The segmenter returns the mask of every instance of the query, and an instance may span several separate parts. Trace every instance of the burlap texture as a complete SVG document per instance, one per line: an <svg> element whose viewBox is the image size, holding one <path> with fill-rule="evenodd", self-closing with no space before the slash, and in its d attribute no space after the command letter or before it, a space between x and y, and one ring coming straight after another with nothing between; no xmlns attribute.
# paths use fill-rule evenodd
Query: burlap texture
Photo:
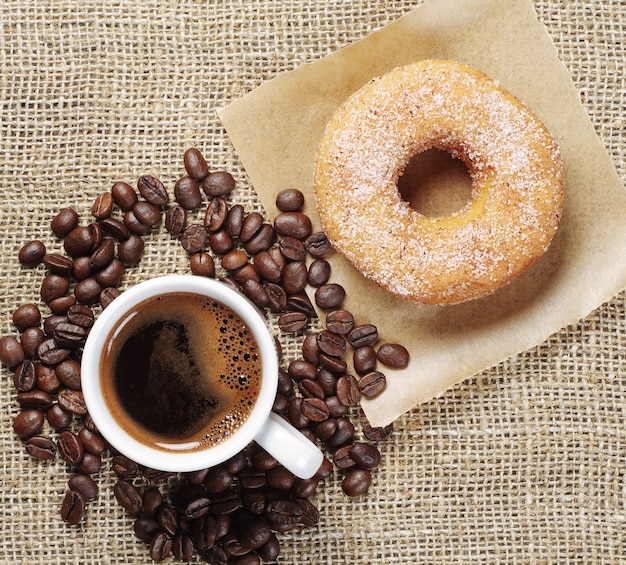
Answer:
<svg viewBox="0 0 626 565"><path fill-rule="evenodd" d="M73 204L86 220L93 198L119 180L134 182L139 174L153 173L170 186L183 173L182 154L189 145L201 147L211 167L231 170L239 181L235 198L249 209L261 208L214 111L280 73L314 60L365 35L413 9L419 2L376 0L279 1L263 0L112 2L73 0L34 2L8 0L0 4L1 25L0 203L0 335L15 334L10 313L23 301L37 300L43 269L22 269L15 258L21 244L38 237L52 248L59 247L48 226L58 209ZM341 493L338 475L319 490L315 498L322 515L319 527L283 534L281 563L618 563L626 561L626 429L626 354L623 325L626 295L622 294L579 323L558 333L546 343L468 381L396 421L394 435L382 445L383 463L367 496L352 500ZM58 516L68 474L65 463L42 464L31 460L10 426L18 411L9 371L3 369L0 393L1 494L0 563L148 563L146 545L134 537L131 520L116 503L111 492L113 477L106 463L98 479L102 492L79 527L67 527ZM622 178L626 178L623 113L626 107L624 77L626 10L622 0L535 3L539 18L547 27ZM127 272L125 286L158 274L189 271L186 253L162 229L147 238L146 253L138 268ZM287 358L296 354L297 344L283 338Z"/></svg>

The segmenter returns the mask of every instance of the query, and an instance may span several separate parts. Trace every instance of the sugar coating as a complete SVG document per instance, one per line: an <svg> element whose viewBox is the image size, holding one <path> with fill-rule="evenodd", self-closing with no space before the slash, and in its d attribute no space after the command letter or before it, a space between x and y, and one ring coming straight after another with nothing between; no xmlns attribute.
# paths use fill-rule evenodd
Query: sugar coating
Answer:
<svg viewBox="0 0 626 565"><path fill-rule="evenodd" d="M367 83L339 108L328 124L318 151L314 186L319 214L328 238L336 248L367 277L394 294L422 303L454 303L489 294L522 272L546 251L559 225L563 196L563 168L558 145L544 126L525 105L483 73L451 61L424 61L394 70ZM466 206L449 216L425 217L403 200L398 189L398 179L413 156L434 146L464 161L472 180L472 195Z"/></svg>

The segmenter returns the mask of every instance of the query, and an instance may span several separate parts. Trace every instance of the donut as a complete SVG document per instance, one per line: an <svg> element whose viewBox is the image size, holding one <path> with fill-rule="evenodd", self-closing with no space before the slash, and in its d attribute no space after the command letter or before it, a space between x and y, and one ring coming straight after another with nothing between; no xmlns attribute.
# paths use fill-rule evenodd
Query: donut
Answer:
<svg viewBox="0 0 626 565"><path fill-rule="evenodd" d="M511 281L546 252L558 228L563 205L564 173L559 147L549 131L523 103L482 72L454 61L427 60L394 69L362 86L337 109L326 126L318 148L313 181L314 194L322 226L333 247L365 276L392 294L423 304L455 304L490 294ZM419 153L435 147L463 161L471 178L471 195L467 204L453 214L427 217L412 208L401 196L397 183L411 159Z"/></svg>

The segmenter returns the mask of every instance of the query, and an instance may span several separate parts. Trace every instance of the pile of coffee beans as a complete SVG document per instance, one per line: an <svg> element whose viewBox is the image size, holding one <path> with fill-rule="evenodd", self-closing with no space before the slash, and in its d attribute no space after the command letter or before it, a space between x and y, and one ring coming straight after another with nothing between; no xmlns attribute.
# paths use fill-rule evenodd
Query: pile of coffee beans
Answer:
<svg viewBox="0 0 626 565"><path fill-rule="evenodd" d="M275 199L279 212L272 225L257 211L246 211L241 204L229 204L229 196L237 183L227 171L210 172L202 153L193 147L184 153L185 174L174 185L174 202L161 180L149 175L139 177L136 189L126 182L117 182L93 201L90 220L82 223L76 209L62 208L50 223L62 249L48 250L39 239L24 243L17 257L26 268L45 267L39 294L45 307L34 303L21 304L13 313L13 322L20 335L0 338L0 361L14 372L13 379L20 410L12 425L31 456L44 461L60 456L72 471L61 507L61 518L72 526L82 521L88 503L99 495L94 478L107 454L117 480L113 492L118 503L134 517L134 533L149 544L149 556L156 562L171 556L188 562L196 552L208 563L245 565L277 560L280 549L277 535L301 525L314 526L319 522L319 510L309 501L321 481L341 472L343 491L351 497L366 493L372 482L372 472L381 462L381 453L375 444L390 435L392 427L374 428L365 424L358 433L354 411L363 397L373 398L385 389L386 377L379 367L405 368L409 361L408 351L398 343L380 343L376 325L356 321L351 313L341 307L347 294L341 285L331 282L331 266L324 257L333 251L324 232L314 232L304 209L304 195L297 189L284 189ZM120 293L119 286L127 269L139 263L144 251L144 237L160 225L188 252L192 274L216 278L245 294L266 314L274 317L280 331L301 337L301 357L284 361L277 338L281 366L274 410L326 450L327 457L315 477L305 480L296 478L263 449L253 444L222 465L194 473L170 474L146 468L115 452L98 432L86 409L81 389L80 366L82 348L94 322L96 307L106 308ZM307 291L312 291L314 303L326 317L323 331L311 330L317 314Z"/></svg>

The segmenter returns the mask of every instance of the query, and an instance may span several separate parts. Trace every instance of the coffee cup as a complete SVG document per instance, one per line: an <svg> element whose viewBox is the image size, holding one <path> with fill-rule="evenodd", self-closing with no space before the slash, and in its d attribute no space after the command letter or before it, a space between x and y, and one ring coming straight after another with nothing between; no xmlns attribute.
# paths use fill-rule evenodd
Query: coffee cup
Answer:
<svg viewBox="0 0 626 565"><path fill-rule="evenodd" d="M87 408L99 431L113 448L140 464L162 471L189 472L214 466L227 460L255 441L298 477L310 478L318 471L324 456L317 446L272 410L278 384L278 362L275 342L261 313L245 296L216 280L188 275L167 275L140 283L122 293L99 315L86 341L81 363L82 387Z"/></svg>

